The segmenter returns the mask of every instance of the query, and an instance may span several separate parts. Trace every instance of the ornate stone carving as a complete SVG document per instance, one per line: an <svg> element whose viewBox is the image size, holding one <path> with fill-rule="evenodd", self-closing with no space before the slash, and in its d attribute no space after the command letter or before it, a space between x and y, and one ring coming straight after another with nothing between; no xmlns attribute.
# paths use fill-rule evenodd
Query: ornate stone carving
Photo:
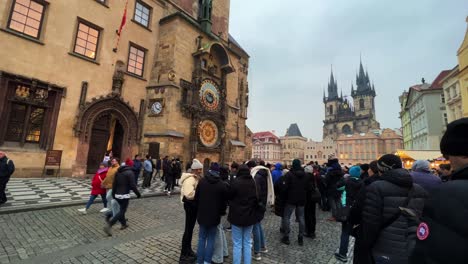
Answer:
<svg viewBox="0 0 468 264"><path fill-rule="evenodd" d="M122 93L122 89L124 81L124 77L125 65L122 61L117 61L115 68L115 71L113 76L112 89L112 93L119 95L123 94Z"/></svg>

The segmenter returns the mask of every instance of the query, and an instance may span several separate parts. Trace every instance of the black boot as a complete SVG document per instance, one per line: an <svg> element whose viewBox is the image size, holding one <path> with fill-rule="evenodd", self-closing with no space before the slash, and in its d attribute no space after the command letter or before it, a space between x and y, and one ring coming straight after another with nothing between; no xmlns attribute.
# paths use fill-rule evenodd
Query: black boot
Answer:
<svg viewBox="0 0 468 264"><path fill-rule="evenodd" d="M298 237L298 242L299 246L303 246L303 237L301 236Z"/></svg>
<svg viewBox="0 0 468 264"><path fill-rule="evenodd" d="M284 236L281 240L281 242L287 245L291 244L290 243L289 237L288 236Z"/></svg>

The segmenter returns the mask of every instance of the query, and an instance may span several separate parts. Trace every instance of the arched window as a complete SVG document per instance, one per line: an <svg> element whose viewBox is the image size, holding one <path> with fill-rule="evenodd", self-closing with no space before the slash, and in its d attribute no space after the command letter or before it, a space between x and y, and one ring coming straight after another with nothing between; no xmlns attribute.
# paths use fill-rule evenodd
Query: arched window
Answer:
<svg viewBox="0 0 468 264"><path fill-rule="evenodd" d="M329 105L329 113L330 115L333 114L333 105Z"/></svg>
<svg viewBox="0 0 468 264"><path fill-rule="evenodd" d="M348 134L352 134L351 128L350 126L346 124L346 126L345 124L342 128L342 133L348 135Z"/></svg>
<svg viewBox="0 0 468 264"><path fill-rule="evenodd" d="M364 101L365 100L361 98L359 101L359 108L360 110L365 108Z"/></svg>

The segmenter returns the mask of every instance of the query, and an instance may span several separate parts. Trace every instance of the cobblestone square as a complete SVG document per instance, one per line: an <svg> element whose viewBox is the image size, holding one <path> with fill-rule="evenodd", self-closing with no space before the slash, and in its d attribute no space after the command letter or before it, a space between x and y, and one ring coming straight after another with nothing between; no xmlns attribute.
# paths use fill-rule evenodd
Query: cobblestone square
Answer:
<svg viewBox="0 0 468 264"><path fill-rule="evenodd" d="M181 241L184 225L184 213L178 195L168 197L155 197L136 200L131 200L127 217L129 221L130 227L123 231L119 230L118 225L114 226L114 237L108 237L103 233L104 220L102 215L98 212L99 206L91 207L87 215L83 215L76 210L82 206L76 206L0 215L0 245L0 263L165 263L169 264L178 263ZM286 246L280 243L279 224L281 219L269 212L263 224L269 252L263 256L262 260L253 263L338 263L333 256L339 242L340 224L326 221L328 214L318 210L317 238L313 240L306 239L303 247L298 246L296 240L297 224L293 224L291 238L291 246ZM192 248L196 251L197 230L196 226ZM226 232L230 251L232 251L232 245L230 233ZM224 263L231 263L233 259L229 258Z"/></svg>

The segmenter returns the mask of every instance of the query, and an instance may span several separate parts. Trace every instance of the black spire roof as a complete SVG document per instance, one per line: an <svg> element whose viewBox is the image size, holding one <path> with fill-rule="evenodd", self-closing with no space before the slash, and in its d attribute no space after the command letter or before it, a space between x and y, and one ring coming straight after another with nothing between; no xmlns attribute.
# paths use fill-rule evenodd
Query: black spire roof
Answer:
<svg viewBox="0 0 468 264"><path fill-rule="evenodd" d="M293 123L293 125L292 123L288 129L287 128L286 136L291 136L289 137L294 136L303 137L297 124L298 123Z"/></svg>
<svg viewBox="0 0 468 264"><path fill-rule="evenodd" d="M352 95L371 95L375 96L375 92L372 87L367 70L365 72L362 64L362 60L361 59L359 68L359 72L356 77L356 90L353 90L353 87L352 90Z"/></svg>
<svg viewBox="0 0 468 264"><path fill-rule="evenodd" d="M333 71L331 70L330 80L328 84L328 99L334 99L338 98L338 93L337 82L334 78Z"/></svg>

